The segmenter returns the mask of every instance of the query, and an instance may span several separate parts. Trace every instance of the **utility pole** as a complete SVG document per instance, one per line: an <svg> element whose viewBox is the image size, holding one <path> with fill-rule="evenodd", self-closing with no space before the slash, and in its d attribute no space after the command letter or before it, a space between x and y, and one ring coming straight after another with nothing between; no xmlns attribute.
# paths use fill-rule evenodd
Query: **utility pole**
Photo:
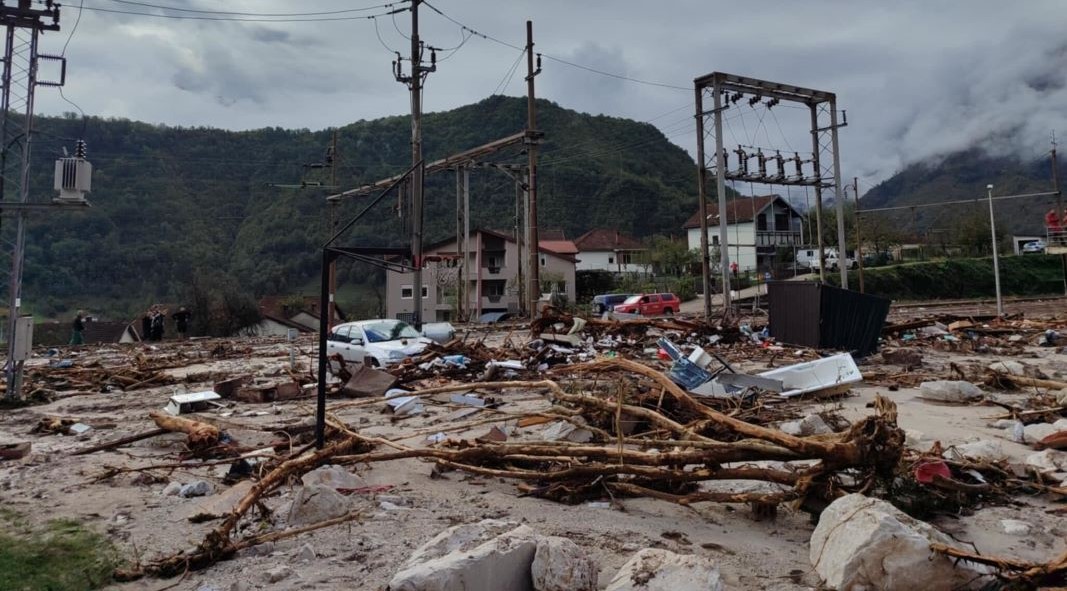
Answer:
<svg viewBox="0 0 1067 591"><path fill-rule="evenodd" d="M540 59L538 55L536 71L533 50L534 46L532 28L532 21L527 20L526 25L527 40L526 49L528 72L526 78L528 89L528 109L527 134L528 173L527 190L529 202L527 216L530 231L527 246L529 250L528 283L527 297L529 302L529 312L532 319L538 315L537 304L540 298L541 290L539 280L539 248L537 210L537 144L532 135L537 129L535 93L535 76L541 72Z"/></svg>
<svg viewBox="0 0 1067 591"><path fill-rule="evenodd" d="M402 72L401 58L398 53L394 66L396 79L409 87L412 117L412 163L415 168L411 177L412 223L411 252L413 271L413 324L416 330L421 330L423 319L422 275L423 259L423 231L424 167L419 165L422 160L422 131L421 127L422 111L422 83L425 76L436 70L436 53L431 47L431 66L422 66L423 45L419 36L418 8L422 0L411 0L412 29L411 33L410 76L404 76Z"/></svg>
<svg viewBox="0 0 1067 591"><path fill-rule="evenodd" d="M823 215L822 201L823 173L820 160L820 149L818 134L818 114L816 105L810 105L813 149L813 161L816 179L815 187L816 231L817 249L818 253L820 282L825 283L826 279L825 273L826 261L823 239L822 223Z"/></svg>
<svg viewBox="0 0 1067 591"><path fill-rule="evenodd" d="M464 270L467 264L466 258L461 258L463 252L464 236L463 179L464 167L460 164L456 169L456 240L457 258L460 262L457 272L456 305L456 319L458 323L464 316L465 301L464 294L466 287L464 283Z"/></svg>
<svg viewBox="0 0 1067 591"><path fill-rule="evenodd" d="M0 183L0 199L4 199L4 187L10 185L16 192L18 201L0 203L0 209L15 210L17 214L15 237L8 297L7 359L5 369L8 398L19 398L21 393L24 347L19 347L32 337L32 319L27 322L20 321L22 277L25 252L26 214L35 204L29 204L29 172L34 111L35 90L38 85L62 86L65 81L47 82L38 80L40 58L62 62L65 73L65 57L38 54L38 41L41 31L59 31L59 6L48 0L44 1L44 8L33 9L31 0L18 0L14 7L0 0L0 23L6 27L0 100L3 120L0 139L3 156ZM19 140L17 176L9 173L11 147ZM79 154L83 157L84 147L80 143ZM30 334L20 334L30 328ZM29 29L28 35L20 32Z"/></svg>
<svg viewBox="0 0 1067 591"><path fill-rule="evenodd" d="M711 323L712 306L710 252L708 236L707 189L707 171L704 150L704 142L699 140L697 144L698 184L698 213L700 220L700 235L701 263L703 294L703 309L705 325ZM703 88L697 86L695 90L696 126L696 134L698 138L704 138Z"/></svg>
<svg viewBox="0 0 1067 591"><path fill-rule="evenodd" d="M329 309L321 312L327 315L327 326L330 331L333 327L336 314L337 263L335 258L329 265ZM338 131L334 129L332 135L331 147L325 163L330 167L330 182L331 188L337 188L336 173L338 158ZM330 236L337 233L339 200L331 200L330 205Z"/></svg>
<svg viewBox="0 0 1067 591"><path fill-rule="evenodd" d="M524 267L526 266L523 261L526 244L524 233L523 213L524 193L522 180L522 173L518 172L514 177L515 191L515 209L514 230L518 254L517 259L516 289L520 315L525 315L527 308L527 303Z"/></svg>
<svg viewBox="0 0 1067 591"><path fill-rule="evenodd" d="M1055 133L1053 130L1051 138L1051 162L1053 186L1056 198L1057 215L1061 216L1060 224L1062 228L1067 225L1067 217L1063 214L1067 212L1064 208L1059 179L1059 174L1057 156L1057 143L1055 137ZM1064 288L1065 295L1067 295L1067 254L1061 254L1061 265L1063 270ZM1065 237L1059 236L1054 238L1062 240ZM1047 243L1051 245L1052 241L1051 236Z"/></svg>
<svg viewBox="0 0 1067 591"><path fill-rule="evenodd" d="M853 187L853 191L855 199L855 232L857 243L857 256L859 280L859 289L860 293L865 293L864 284L863 251L861 227L860 204L860 197L858 191L858 177L854 177Z"/></svg>
<svg viewBox="0 0 1067 591"><path fill-rule="evenodd" d="M838 122L836 104L836 99L832 99L829 104L831 123L833 169L834 175L835 204L837 219L838 245L838 256L841 288L849 289L848 278L847 247L845 225L844 193L841 180L838 135Z"/></svg>
<svg viewBox="0 0 1067 591"><path fill-rule="evenodd" d="M995 225L992 190L993 192L993 184L987 185L992 245L995 282L997 316L1001 318L1004 314L1001 292L999 269L999 260Z"/></svg>

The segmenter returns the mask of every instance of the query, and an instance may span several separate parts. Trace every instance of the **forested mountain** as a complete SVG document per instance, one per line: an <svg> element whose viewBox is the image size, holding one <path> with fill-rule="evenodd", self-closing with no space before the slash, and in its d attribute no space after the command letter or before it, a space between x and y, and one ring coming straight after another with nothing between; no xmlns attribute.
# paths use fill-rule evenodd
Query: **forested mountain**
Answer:
<svg viewBox="0 0 1067 591"><path fill-rule="evenodd" d="M929 163L913 164L873 188L862 197L862 208L870 209L985 198L988 184L994 184L994 196L1052 192L1051 162L1048 154L1024 161L1011 156L991 156L978 148L945 156ZM902 230L912 236L931 230L949 234L973 220L988 229L988 206L985 200L974 203L922 208L877 215L893 222ZM994 201L999 234L1043 234L1043 216L1056 202L1056 198L1045 196ZM1067 166L1060 158L1060 178L1067 181Z"/></svg>
<svg viewBox="0 0 1067 591"><path fill-rule="evenodd" d="M298 184L302 179L330 182L328 170L303 168L303 163L322 162L332 131L269 129L240 132L203 128L177 128L123 120L70 117L37 119L32 180L34 199L45 200L51 195L53 160L78 137L85 138L95 170L90 211L53 213L34 217L28 240L24 302L41 316L87 306L121 315L153 302L182 300L193 285L214 289L229 288L252 296L301 291L317 277L321 244L328 228L327 189L283 189L270 184ZM694 160L651 125L613 117L585 115L540 101L538 125L545 132L540 171L540 226L564 229L571 238L595 226L613 227L639 236L677 232L696 204ZM347 189L404 171L410 164L410 118L398 116L350 124L339 129L337 184ZM495 96L476 104L424 117L424 144L427 161L521 131L525 120L526 100ZM498 171L480 168L471 174L472 225L510 228L515 194L513 182ZM427 241L438 240L454 232L455 174L442 172L427 179ZM407 232L396 214L398 201L391 197L341 242L347 244L400 244ZM371 197L344 200L337 213L341 221L351 218ZM357 282L373 280L367 268L343 269L341 281ZM492 160L522 162L521 147ZM4 236L9 238L14 224L3 223Z"/></svg>

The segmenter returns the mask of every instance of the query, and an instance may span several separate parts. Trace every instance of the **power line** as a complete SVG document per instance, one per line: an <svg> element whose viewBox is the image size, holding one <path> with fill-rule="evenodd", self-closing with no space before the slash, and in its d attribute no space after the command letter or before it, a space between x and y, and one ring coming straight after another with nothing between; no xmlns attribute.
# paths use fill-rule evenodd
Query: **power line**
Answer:
<svg viewBox="0 0 1067 591"><path fill-rule="evenodd" d="M337 10L331 11L292 13L252 13L182 8L171 6L161 5L130 0L110 0L114 2L129 5L133 5L177 12L217 15L264 17L320 16L362 12L383 8L390 8L396 4L409 1L410 0L399 0L395 2L359 8Z"/></svg>
<svg viewBox="0 0 1067 591"><path fill-rule="evenodd" d="M234 18L226 17L162 14L119 10L88 6L84 6L83 9L98 12L181 20L220 21L239 22L291 23L296 22L324 22L364 20L389 15L393 11L367 16L333 17L291 18ZM409 10L406 8L392 9L398 12Z"/></svg>
<svg viewBox="0 0 1067 591"><path fill-rule="evenodd" d="M510 83L525 53L525 49L523 49L517 57L515 61L495 88L492 95L502 94Z"/></svg>
<svg viewBox="0 0 1067 591"><path fill-rule="evenodd" d="M686 91L692 91L692 87L686 87L659 82L644 80L620 74L609 72L569 61L543 53L540 53L542 57L573 67L601 75L640 84ZM423 4L444 18L475 35L513 49L519 50L523 48L474 29L446 14L428 2L422 1Z"/></svg>

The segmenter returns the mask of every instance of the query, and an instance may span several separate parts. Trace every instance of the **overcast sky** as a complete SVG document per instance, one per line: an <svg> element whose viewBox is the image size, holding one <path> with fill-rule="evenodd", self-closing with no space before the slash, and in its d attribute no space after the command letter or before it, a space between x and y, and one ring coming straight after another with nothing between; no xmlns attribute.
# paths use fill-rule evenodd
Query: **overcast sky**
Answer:
<svg viewBox="0 0 1067 591"><path fill-rule="evenodd" d="M674 142L693 153L692 81L695 76L718 70L836 92L849 124L841 133L843 176L861 176L861 191L910 162L978 144L1032 158L1047 150L1050 129L1067 135L1067 5L1063 0L954 0L835 0L736 2L701 0L432 0L442 12L472 28L515 46L525 43L525 19L533 19L537 52L625 77L683 87L669 88L604 76L545 58L537 95L579 111L652 121ZM90 114L178 125L247 129L268 126L317 129L409 111L406 89L392 78L388 46L406 53L410 14L366 20L298 22L230 22L170 19L85 10L67 51L69 66L65 95ZM520 52L476 36L442 62L428 80L424 100L427 111L445 110L480 100L502 87L505 94L524 95L524 63L509 84L501 85ZM806 111L781 107L763 115L740 104L731 115L726 144L752 144L786 150L810 150ZM374 6L384 0L141 0L146 4L194 9L260 13L326 12ZM421 8L422 37L432 45L451 49L466 36L461 28L425 7ZM44 36L41 52L59 53L77 17L78 0L63 7L62 31ZM158 14L166 11L115 0L85 0L84 7ZM38 93L38 112L54 114L74 110L50 88ZM368 11L307 18L353 17L383 12L381 8Z"/></svg>

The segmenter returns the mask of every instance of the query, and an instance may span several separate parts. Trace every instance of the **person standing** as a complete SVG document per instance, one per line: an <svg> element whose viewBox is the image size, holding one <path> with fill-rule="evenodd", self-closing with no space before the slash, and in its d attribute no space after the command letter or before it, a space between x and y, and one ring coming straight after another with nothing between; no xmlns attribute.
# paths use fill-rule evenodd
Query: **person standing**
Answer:
<svg viewBox="0 0 1067 591"><path fill-rule="evenodd" d="M72 336L69 344L73 346L84 344L83 332L85 327L84 311L79 310L73 322Z"/></svg>
<svg viewBox="0 0 1067 591"><path fill-rule="evenodd" d="M141 341L143 342L151 340L151 332L153 311L150 307L144 314L141 321Z"/></svg>
<svg viewBox="0 0 1067 591"><path fill-rule="evenodd" d="M156 309L152 318L151 327L151 341L162 341L164 332L164 325L165 313L157 309Z"/></svg>
<svg viewBox="0 0 1067 591"><path fill-rule="evenodd" d="M189 328L189 324L191 317L191 312L187 310L184 306L180 306L178 311L171 316L175 322L176 329L181 339L185 339Z"/></svg>

